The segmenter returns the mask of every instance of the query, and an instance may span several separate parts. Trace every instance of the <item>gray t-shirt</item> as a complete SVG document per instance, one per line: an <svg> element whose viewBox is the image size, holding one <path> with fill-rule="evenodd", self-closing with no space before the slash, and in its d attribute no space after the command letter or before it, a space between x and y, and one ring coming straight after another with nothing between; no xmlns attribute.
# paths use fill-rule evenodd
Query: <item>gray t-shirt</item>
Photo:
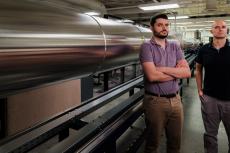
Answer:
<svg viewBox="0 0 230 153"><path fill-rule="evenodd" d="M166 40L166 46L164 50L160 45L158 45L152 38L151 40L146 42L142 44L140 54L140 61L141 63L148 62L153 62L157 68L159 66L174 67L175 67L178 61L179 60L184 59L184 57L181 49L179 45L176 41L170 41ZM175 93L179 90L178 79L172 80L173 81L159 82L149 82L145 77L145 90L153 93L160 94L168 94Z"/></svg>

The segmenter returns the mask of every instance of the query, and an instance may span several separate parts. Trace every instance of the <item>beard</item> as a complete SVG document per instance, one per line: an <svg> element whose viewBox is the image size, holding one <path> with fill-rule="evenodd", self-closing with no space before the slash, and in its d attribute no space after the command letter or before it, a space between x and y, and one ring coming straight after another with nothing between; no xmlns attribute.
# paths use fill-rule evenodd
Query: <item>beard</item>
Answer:
<svg viewBox="0 0 230 153"><path fill-rule="evenodd" d="M166 30L167 34L165 35L163 35L160 33L164 31L162 31L158 32L154 31L154 36L161 39L165 39L168 35L168 32Z"/></svg>
<svg viewBox="0 0 230 153"><path fill-rule="evenodd" d="M226 36L221 36L223 37L220 36L218 37L214 37L217 39L226 39Z"/></svg>

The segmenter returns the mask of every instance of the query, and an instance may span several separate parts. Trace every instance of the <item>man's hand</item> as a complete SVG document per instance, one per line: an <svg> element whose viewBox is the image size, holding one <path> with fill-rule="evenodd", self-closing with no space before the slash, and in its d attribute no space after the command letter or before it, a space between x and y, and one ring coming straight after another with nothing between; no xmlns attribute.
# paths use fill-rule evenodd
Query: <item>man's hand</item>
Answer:
<svg viewBox="0 0 230 153"><path fill-rule="evenodd" d="M179 68L187 66L188 68L188 64L186 60L181 60L177 63L176 68Z"/></svg>
<svg viewBox="0 0 230 153"><path fill-rule="evenodd" d="M199 96L203 96L203 91L202 90L198 90L198 94Z"/></svg>

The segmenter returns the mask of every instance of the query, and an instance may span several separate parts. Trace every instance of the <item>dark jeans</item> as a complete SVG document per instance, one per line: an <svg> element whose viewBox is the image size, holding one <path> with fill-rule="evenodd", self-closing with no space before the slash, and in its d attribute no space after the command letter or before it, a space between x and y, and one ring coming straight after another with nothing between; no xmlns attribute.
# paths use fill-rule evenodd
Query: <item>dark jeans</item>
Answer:
<svg viewBox="0 0 230 153"><path fill-rule="evenodd" d="M218 153L218 145L217 136L220 123L222 121L224 125L228 137L228 141L229 143L230 129L230 101L222 101L215 98L211 97L207 95L202 95L204 96L200 97L201 103L201 108L202 116L204 124L205 129L204 138L204 145L205 153ZM227 152L230 153L230 151Z"/></svg>
<svg viewBox="0 0 230 153"><path fill-rule="evenodd" d="M158 97L145 94L143 103L146 122L146 128L147 132L146 139L145 153L156 153L160 152L158 150L163 132L165 131L167 140L167 153L180 153L181 137L183 121L183 108L181 103L181 99L179 95L173 98L170 98Z"/></svg>

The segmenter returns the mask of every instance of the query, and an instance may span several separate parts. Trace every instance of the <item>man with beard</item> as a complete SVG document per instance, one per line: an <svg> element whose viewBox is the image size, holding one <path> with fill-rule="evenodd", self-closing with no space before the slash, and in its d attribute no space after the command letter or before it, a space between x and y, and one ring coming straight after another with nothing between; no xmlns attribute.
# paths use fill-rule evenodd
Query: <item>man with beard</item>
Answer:
<svg viewBox="0 0 230 153"><path fill-rule="evenodd" d="M228 137L228 141L230 141L230 73L229 69L230 65L230 43L228 39L227 40L228 29L225 21L221 20L217 20L213 22L211 32L213 36L213 40L209 43L205 45L199 50L198 55L196 59L196 77L198 92L201 102L201 111L204 125L205 129L204 138L204 145L205 153L218 153L218 147L217 136L220 123L222 120ZM203 69L205 70L204 77L204 87L203 84ZM227 152L230 153L230 150Z"/></svg>
<svg viewBox="0 0 230 153"><path fill-rule="evenodd" d="M145 153L159 153L159 146L163 131L165 132L167 140L167 153L180 153L181 137L183 121L183 108L181 103L181 99L178 93L179 89L178 80L180 78L186 78L192 76L187 62L184 58L180 47L177 42L169 41L166 39L168 35L169 29L169 23L167 15L163 14L159 14L151 18L150 22L151 28L153 35L151 40L144 43L141 47L140 56L140 60L144 74L144 81L145 93L143 103L146 125L147 134L146 135L146 140Z"/></svg>

